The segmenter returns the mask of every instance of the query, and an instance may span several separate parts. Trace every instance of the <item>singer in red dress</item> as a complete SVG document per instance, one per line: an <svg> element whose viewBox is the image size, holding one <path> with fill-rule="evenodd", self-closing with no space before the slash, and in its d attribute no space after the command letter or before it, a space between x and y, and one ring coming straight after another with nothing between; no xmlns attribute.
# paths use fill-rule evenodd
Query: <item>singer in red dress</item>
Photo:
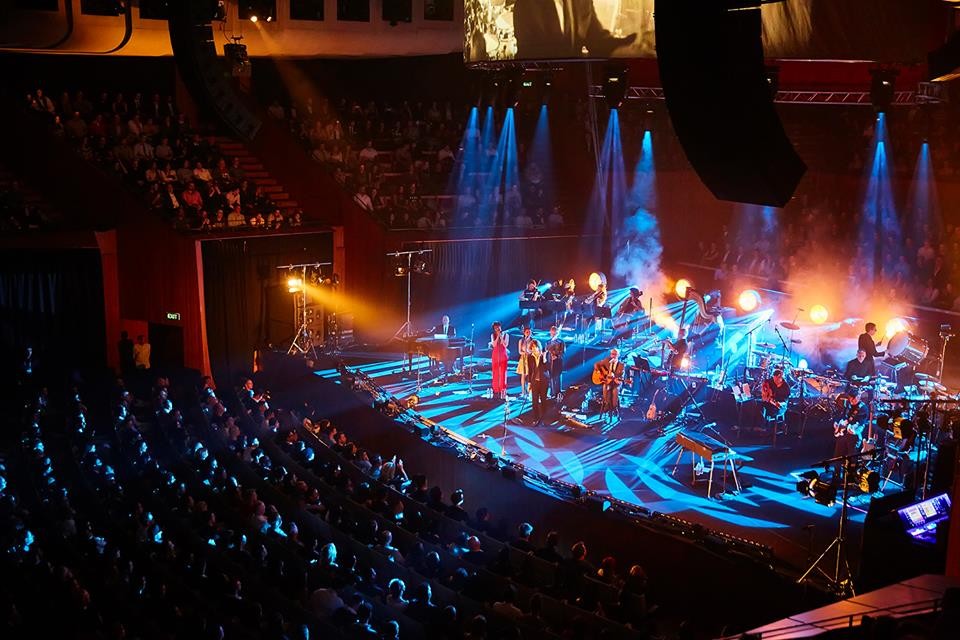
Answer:
<svg viewBox="0 0 960 640"><path fill-rule="evenodd" d="M503 332L500 321L492 323L492 332L491 339L489 344L492 350L492 387L493 397L504 399L506 392L506 378L508 359L508 352L509 334Z"/></svg>

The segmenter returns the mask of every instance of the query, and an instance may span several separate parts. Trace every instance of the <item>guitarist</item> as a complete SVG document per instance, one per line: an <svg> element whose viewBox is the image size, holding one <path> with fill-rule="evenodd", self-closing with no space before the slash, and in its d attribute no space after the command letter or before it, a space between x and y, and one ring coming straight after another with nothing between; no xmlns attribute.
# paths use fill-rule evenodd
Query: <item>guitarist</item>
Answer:
<svg viewBox="0 0 960 640"><path fill-rule="evenodd" d="M790 385L785 379L782 369L775 369L771 378L766 379L763 383L761 388L762 410L763 415L766 420L771 421L782 419L786 413L790 392Z"/></svg>
<svg viewBox="0 0 960 640"><path fill-rule="evenodd" d="M619 419L620 411L619 391L623 381L624 371L624 364L619 358L619 350L611 349L609 356L597 362L594 366L594 371L592 379L595 384L602 384L602 394L603 414L611 420L615 417Z"/></svg>

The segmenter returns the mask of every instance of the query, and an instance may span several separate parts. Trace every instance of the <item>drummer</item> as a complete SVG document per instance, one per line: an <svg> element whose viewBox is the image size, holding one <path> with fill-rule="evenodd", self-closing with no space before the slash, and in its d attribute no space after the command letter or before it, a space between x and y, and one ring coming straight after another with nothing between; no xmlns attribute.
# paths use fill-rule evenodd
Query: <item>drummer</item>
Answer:
<svg viewBox="0 0 960 640"><path fill-rule="evenodd" d="M876 367L873 358L867 358L867 351L863 349L859 349L855 358L847 362L845 369L844 376L848 381L856 383L866 382L871 378L876 375Z"/></svg>
<svg viewBox="0 0 960 640"><path fill-rule="evenodd" d="M872 322L867 322L864 327L865 331L858 338L858 349L864 351L868 357L872 360L877 357L881 357L885 355L885 351L878 351L874 337L877 333L877 325Z"/></svg>

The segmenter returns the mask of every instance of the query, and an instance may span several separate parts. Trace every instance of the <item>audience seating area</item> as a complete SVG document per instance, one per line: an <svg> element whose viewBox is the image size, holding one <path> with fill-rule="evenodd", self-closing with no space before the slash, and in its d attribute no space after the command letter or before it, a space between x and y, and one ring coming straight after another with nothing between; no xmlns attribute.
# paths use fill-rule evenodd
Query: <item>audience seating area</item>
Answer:
<svg viewBox="0 0 960 640"><path fill-rule="evenodd" d="M192 122L178 110L173 100L155 93L150 100L140 93L130 95L101 93L99 99L91 100L81 91L72 94L64 92L59 102L54 102L40 89L27 97L27 110L49 120L52 132L67 139L82 158L120 176L128 185L141 193L149 206L178 230L207 232L228 229L232 231L254 230L258 232L296 228L304 224L304 211L285 193L283 188L241 144L229 138L209 134L201 124Z"/></svg>
<svg viewBox="0 0 960 640"><path fill-rule="evenodd" d="M30 189L24 187L14 175L0 166L0 231L9 232L31 231L61 227L62 218L46 204L39 194Z"/></svg>
<svg viewBox="0 0 960 640"><path fill-rule="evenodd" d="M157 378L149 394L136 399L120 378L111 384L84 384L53 395L31 379L21 385L25 409L19 442L1 455L0 490L3 572L0 591L8 637L34 636L127 637L256 637L473 638L494 637L635 638L651 630L644 571L636 565L621 577L612 557L591 565L588 543L566 544L560 531L541 536L534 522L507 534L492 527L493 518L483 507L468 515L462 493L429 486L426 477L408 472L400 459L357 449L345 432L321 418L274 407L249 382L236 391L216 392L206 379L194 387ZM151 388L141 376L133 386Z"/></svg>
<svg viewBox="0 0 960 640"><path fill-rule="evenodd" d="M368 102L365 106L355 101L316 101L309 98L285 105L276 100L266 109L270 117L287 122L291 132L300 139L313 160L332 173L337 182L353 193L358 205L392 228L442 229L452 227L516 226L522 228L561 227L565 222L553 193L550 178L519 149L521 174L516 185L488 184L490 174L486 171L463 172L462 162L465 146L479 157L493 158L497 153L495 139L488 148L478 139L464 140L467 115L472 105L444 103Z"/></svg>

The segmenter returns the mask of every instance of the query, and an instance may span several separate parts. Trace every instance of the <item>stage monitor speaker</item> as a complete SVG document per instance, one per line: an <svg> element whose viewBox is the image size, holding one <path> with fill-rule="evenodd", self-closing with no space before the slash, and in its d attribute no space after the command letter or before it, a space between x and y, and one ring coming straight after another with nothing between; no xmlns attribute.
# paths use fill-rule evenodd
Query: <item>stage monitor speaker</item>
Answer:
<svg viewBox="0 0 960 640"><path fill-rule="evenodd" d="M733 10L748 4L740 0L657 0L655 4L656 46L660 77L666 103L674 129L689 161L705 185L718 199L760 205L782 207L789 201L806 169L787 136L774 106L763 57L760 10L756 8Z"/></svg>
<svg viewBox="0 0 960 640"><path fill-rule="evenodd" d="M217 53L212 24L214 2L170 2L168 22L171 44L176 64L183 80L202 113L208 117L214 117L231 129L238 136L249 141L255 137L262 123L252 109L247 107L237 91L237 86L230 67Z"/></svg>

